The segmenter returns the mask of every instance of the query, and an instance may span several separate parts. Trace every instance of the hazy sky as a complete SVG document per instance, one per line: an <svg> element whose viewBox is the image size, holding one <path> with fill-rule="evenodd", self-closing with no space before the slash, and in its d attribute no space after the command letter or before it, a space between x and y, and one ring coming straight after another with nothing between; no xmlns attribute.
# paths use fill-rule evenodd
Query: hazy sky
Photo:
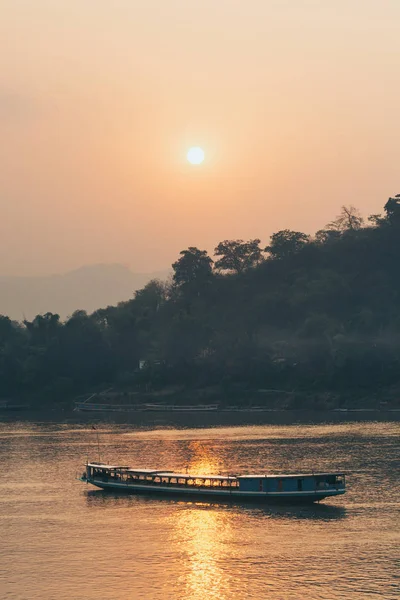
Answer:
<svg viewBox="0 0 400 600"><path fill-rule="evenodd" d="M168 267L182 249L192 244L211 251L222 239L260 237L266 245L270 234L285 227L312 233L336 215L342 204L355 204L366 215L380 210L389 195L400 193L400 0L0 0L0 274L47 274L99 262L122 262L141 272ZM184 155L191 145L201 145L207 156L201 167L189 166Z"/></svg>

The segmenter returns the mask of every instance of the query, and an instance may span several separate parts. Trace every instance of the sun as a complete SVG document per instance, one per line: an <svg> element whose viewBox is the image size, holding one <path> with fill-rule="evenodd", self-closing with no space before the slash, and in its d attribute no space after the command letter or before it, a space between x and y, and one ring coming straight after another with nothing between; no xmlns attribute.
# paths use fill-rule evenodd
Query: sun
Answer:
<svg viewBox="0 0 400 600"><path fill-rule="evenodd" d="M197 165L201 164L204 160L205 156L203 149L199 147L192 147L188 150L187 155L187 160L193 165Z"/></svg>

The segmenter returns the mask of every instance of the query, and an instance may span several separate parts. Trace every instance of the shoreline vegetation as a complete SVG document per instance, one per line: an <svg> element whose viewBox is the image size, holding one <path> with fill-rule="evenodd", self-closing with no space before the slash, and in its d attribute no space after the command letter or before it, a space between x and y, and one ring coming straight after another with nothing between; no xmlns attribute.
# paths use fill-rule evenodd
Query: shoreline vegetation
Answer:
<svg viewBox="0 0 400 600"><path fill-rule="evenodd" d="M400 391L396 389L390 390L382 390L378 393L369 395L349 393L334 394L330 392L300 392L281 390L255 389L225 391L219 386L194 390L189 390L175 387L165 388L153 393L145 393L117 390L113 389L76 398L74 402L74 410L80 412L159 412L188 412L237 411L260 412L306 410L337 411L341 412L352 411L400 411L400 404L396 401L400 395Z"/></svg>
<svg viewBox="0 0 400 600"><path fill-rule="evenodd" d="M153 280L126 301L89 314L79 309L63 322L57 314L49 312L21 323L0 315L0 411L28 407L39 410L76 406L75 402L101 404L115 410L196 410L251 410L398 410L400 406L400 194L386 201L382 215L371 215L366 225L357 208L344 206L334 220L313 236L285 229L272 235L268 246L261 248L259 240L225 240L217 245L212 259L206 251L193 247L183 250L172 267L173 275L170 281Z"/></svg>

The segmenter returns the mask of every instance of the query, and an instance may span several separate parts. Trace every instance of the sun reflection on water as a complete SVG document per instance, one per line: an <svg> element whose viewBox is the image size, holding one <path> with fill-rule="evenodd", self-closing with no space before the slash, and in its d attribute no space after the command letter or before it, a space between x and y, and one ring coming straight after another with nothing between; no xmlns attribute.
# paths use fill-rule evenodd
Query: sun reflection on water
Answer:
<svg viewBox="0 0 400 600"><path fill-rule="evenodd" d="M194 502L183 505L181 510L171 515L172 525L171 530L173 538L172 542L179 550L184 570L179 578L179 586L184 589L184 598L190 600L203 600L204 598L224 600L232 597L231 580L228 574L222 567L226 558L226 550L229 546L232 550L233 536L232 522L233 516L232 512L219 508L208 503ZM219 474L225 472L219 453L215 451L212 444L192 440L188 445L188 455L189 459L187 467L188 472L193 475Z"/></svg>
<svg viewBox="0 0 400 600"><path fill-rule="evenodd" d="M215 475L220 473L224 470L221 461L219 460L218 453L213 451L213 447L204 443L197 441L191 441L188 445L188 453L190 457L189 463L187 467L188 471L191 475Z"/></svg>
<svg viewBox="0 0 400 600"><path fill-rule="evenodd" d="M182 562L185 566L185 571L181 574L179 584L185 589L185 598L189 600L202 600L206 598L224 600L232 597L230 593L230 577L222 568L225 559L226 549L232 541L232 517L230 513L205 504L196 503L174 514L173 543L179 548L182 558Z"/></svg>

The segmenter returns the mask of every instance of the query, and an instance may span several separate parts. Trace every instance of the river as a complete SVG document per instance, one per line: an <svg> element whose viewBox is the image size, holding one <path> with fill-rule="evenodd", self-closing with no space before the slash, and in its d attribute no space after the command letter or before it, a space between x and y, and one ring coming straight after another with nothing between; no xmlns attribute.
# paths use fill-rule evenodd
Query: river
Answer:
<svg viewBox="0 0 400 600"><path fill-rule="evenodd" d="M272 423L268 416L252 416L247 425L231 424L225 416L211 426L194 427L196 417L153 421L148 417L137 424L98 422L94 432L87 417L66 423L11 421L0 423L1 476L0 481L0 597L20 600L143 599L162 600L301 599L399 599L400 424L394 420L367 421L321 418L320 422ZM348 490L345 495L311 507L259 506L192 502L120 495L98 491L75 479L87 457L97 461L99 449L102 460L139 466L213 473L261 472L301 472L338 469L348 471Z"/></svg>

